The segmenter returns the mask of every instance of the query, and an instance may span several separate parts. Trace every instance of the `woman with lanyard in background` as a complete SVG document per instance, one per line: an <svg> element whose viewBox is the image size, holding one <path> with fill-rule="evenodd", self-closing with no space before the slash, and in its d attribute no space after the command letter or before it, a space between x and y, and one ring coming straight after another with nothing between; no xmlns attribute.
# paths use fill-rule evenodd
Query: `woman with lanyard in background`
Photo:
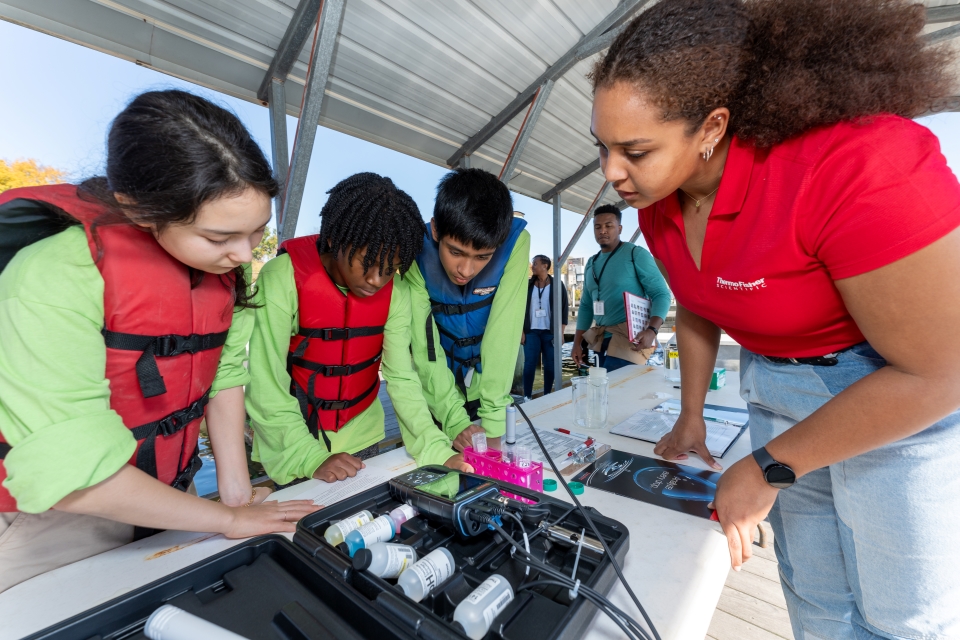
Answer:
<svg viewBox="0 0 960 640"><path fill-rule="evenodd" d="M549 273L552 262L548 256L538 255L533 258L531 265L532 275L529 282L526 310L521 341L524 350L523 391L525 399L531 399L536 370L542 359L543 370L544 395L552 393L555 374L555 368L553 344L553 302L556 291L560 290L561 300L561 337L563 336L568 320L569 306L566 288L562 284L558 287L553 287L554 279Z"/></svg>
<svg viewBox="0 0 960 640"><path fill-rule="evenodd" d="M668 459L685 459L691 450L716 467L704 445L703 407L722 328L741 344L741 394L748 404L753 455L733 464L721 477L714 502L736 570L749 558L754 529L769 513L784 590L796 638L960 638L960 474L960 277L960 187L928 129L909 121L951 90L948 49L923 44L924 7L905 2L865 0L663 0L638 17L616 40L591 75L595 91L592 124L606 178L638 214L649 248L664 268L678 303L677 334L683 360L681 416L654 451ZM909 326L923 317L923 344L910 339Z"/></svg>
<svg viewBox="0 0 960 640"><path fill-rule="evenodd" d="M16 251L0 275L0 503L0 591L45 572L119 546L160 528L223 533L234 539L294 529L298 519L317 508L311 501L263 502L271 490L250 487L243 437L246 344L253 326L245 268L262 236L278 186L261 151L234 114L182 90L140 94L114 119L109 132L105 176L80 183L16 189L0 194L0 228L4 241L4 263ZM196 450L200 422L204 415L216 458L220 503L188 494L199 463Z"/></svg>

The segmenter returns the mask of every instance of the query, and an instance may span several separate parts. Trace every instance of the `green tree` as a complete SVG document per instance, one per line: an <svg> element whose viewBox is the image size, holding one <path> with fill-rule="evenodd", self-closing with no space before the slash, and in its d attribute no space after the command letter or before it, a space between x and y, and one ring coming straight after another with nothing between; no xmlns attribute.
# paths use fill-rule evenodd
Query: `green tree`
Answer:
<svg viewBox="0 0 960 640"><path fill-rule="evenodd" d="M14 161L10 163L0 159L0 192L19 187L38 186L63 182L67 179L65 173L57 169L40 165L36 160L30 159Z"/></svg>
<svg viewBox="0 0 960 640"><path fill-rule="evenodd" d="M253 260L263 263L275 257L278 246L278 237L275 230L268 227L265 231L264 236L259 245L253 251Z"/></svg>

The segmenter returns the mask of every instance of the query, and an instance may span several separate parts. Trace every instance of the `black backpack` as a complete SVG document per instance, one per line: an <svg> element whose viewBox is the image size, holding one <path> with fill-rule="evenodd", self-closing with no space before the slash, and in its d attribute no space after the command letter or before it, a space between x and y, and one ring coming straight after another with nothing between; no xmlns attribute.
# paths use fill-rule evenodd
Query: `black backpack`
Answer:
<svg viewBox="0 0 960 640"><path fill-rule="evenodd" d="M43 239L54 235L80 222L53 205L40 201L16 198L0 206L0 274L19 250Z"/></svg>

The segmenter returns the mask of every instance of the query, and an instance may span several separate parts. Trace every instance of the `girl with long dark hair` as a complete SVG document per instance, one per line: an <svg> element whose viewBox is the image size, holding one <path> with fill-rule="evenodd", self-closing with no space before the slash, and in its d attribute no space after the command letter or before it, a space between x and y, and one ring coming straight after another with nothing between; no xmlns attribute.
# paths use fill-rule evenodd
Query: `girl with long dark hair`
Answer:
<svg viewBox="0 0 960 640"><path fill-rule="evenodd" d="M0 538L0 591L41 573L130 542L159 528L223 533L234 538L294 529L297 519L317 508L309 501L262 503L269 490L251 488L243 444L245 357L252 322L245 265L261 240L277 185L261 151L236 116L202 98L179 90L138 95L114 120L109 131L106 175L80 184L16 189L0 194L0 221L7 221L21 244L0 275ZM188 495L198 466L197 435L204 415L218 463L219 503Z"/></svg>
<svg viewBox="0 0 960 640"><path fill-rule="evenodd" d="M683 359L682 412L673 430L654 449L667 459L685 459L692 450L709 462L702 411L722 328L741 344L741 393L749 407L753 455L734 464L723 475L714 501L736 570L748 559L755 525L767 515L774 529L783 586L796 638L960 638L960 479L960 357L960 188L930 131L910 120L950 93L949 49L923 43L924 6L893 0L663 0L637 18L616 40L591 75L595 92L592 125L606 178L629 204L639 209L639 224L678 301L677 336ZM917 317L923 318L922 342L910 334Z"/></svg>

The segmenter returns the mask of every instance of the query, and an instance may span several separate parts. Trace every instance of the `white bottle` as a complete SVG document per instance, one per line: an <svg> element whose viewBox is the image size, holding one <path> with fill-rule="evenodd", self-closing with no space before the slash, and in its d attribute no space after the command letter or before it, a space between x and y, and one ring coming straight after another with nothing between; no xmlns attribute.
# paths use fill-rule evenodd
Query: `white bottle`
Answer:
<svg viewBox="0 0 960 640"><path fill-rule="evenodd" d="M151 614L144 627L144 635L151 640L194 640L199 637L208 640L247 640L241 636L172 605L167 604L160 607Z"/></svg>
<svg viewBox="0 0 960 640"><path fill-rule="evenodd" d="M365 570L379 577L387 579L397 578L400 574L417 561L417 553L413 547L406 545L386 543L375 543L366 548L358 550L354 556L353 561L354 568L358 570Z"/></svg>
<svg viewBox="0 0 960 640"><path fill-rule="evenodd" d="M344 542L346 535L373 520L373 514L367 510L363 510L330 525L324 533L324 537L329 544L335 546Z"/></svg>
<svg viewBox="0 0 960 640"><path fill-rule="evenodd" d="M680 360L676 333L674 332L664 349L664 370L666 380L673 382L680 383Z"/></svg>
<svg viewBox="0 0 960 640"><path fill-rule="evenodd" d="M509 582L501 576L494 574L486 580L456 607L453 618L454 623L459 624L463 629L465 634L473 640L480 640L489 630L493 621L506 607L514 598L514 592Z"/></svg>
<svg viewBox="0 0 960 640"><path fill-rule="evenodd" d="M452 554L445 548L438 548L431 552L400 574L398 584L403 590L406 596L418 603L435 588L449 578L455 570L455 563Z"/></svg>
<svg viewBox="0 0 960 640"><path fill-rule="evenodd" d="M365 548L377 542L386 542L392 539L396 533L392 519L388 516L384 515L377 518L370 522L365 524L358 529L349 533L345 538L344 542L347 546L349 555L352 558L359 549Z"/></svg>
<svg viewBox="0 0 960 640"><path fill-rule="evenodd" d="M412 506L407 504L403 504L389 512L388 516L390 517L394 524L394 528L395 532L399 532L403 523L418 515L418 511Z"/></svg>
<svg viewBox="0 0 960 640"><path fill-rule="evenodd" d="M601 429L606 426L608 405L608 381L606 368L592 367L589 370L588 382L587 415L587 429Z"/></svg>

